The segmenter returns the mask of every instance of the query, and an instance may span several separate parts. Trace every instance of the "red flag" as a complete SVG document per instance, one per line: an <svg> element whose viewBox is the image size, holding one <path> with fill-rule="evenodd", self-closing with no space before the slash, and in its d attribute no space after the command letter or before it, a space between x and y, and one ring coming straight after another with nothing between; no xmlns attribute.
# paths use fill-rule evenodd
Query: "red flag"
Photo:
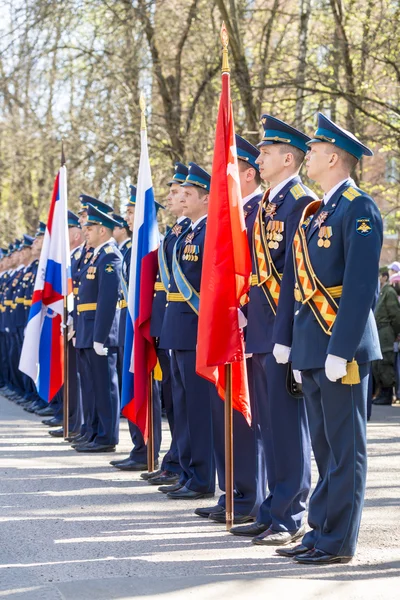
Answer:
<svg viewBox="0 0 400 600"><path fill-rule="evenodd" d="M251 416L244 351L243 332L239 329L238 316L239 299L248 291L251 271L251 261L247 239L240 187L232 106L230 96L230 73L222 73L222 88L217 123L213 162L210 194L201 283L196 364L198 374L210 380L216 385L219 394L224 400L225 394L225 365L232 362L232 403L234 408L242 413L250 425Z"/></svg>

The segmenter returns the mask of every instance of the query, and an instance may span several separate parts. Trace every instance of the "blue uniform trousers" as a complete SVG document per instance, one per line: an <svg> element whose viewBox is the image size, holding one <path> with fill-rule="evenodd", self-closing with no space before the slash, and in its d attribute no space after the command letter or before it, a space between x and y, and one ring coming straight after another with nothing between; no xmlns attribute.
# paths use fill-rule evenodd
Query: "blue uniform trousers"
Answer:
<svg viewBox="0 0 400 600"><path fill-rule="evenodd" d="M370 371L370 363L359 364L361 383L356 385L345 385L340 382L331 382L326 377L324 369L307 370L302 372L303 388L306 401L313 450L320 478L310 499L308 519L312 530L304 536L303 543L310 548L314 547L334 555L351 556L355 553L364 499L367 465L366 432L366 409Z"/></svg>
<svg viewBox="0 0 400 600"><path fill-rule="evenodd" d="M171 442L170 447L166 454L164 455L161 467L162 470L167 470L176 473L181 473L181 468L179 462L178 450L175 436L174 435L174 416L173 407L172 386L171 375L170 354L168 350L157 348L157 355L162 372L162 376L161 389L163 402L171 434Z"/></svg>
<svg viewBox="0 0 400 600"><path fill-rule="evenodd" d="M95 403L93 383L93 377L88 356L83 349L77 349L77 367L81 384L82 404L82 420L83 420L80 433L86 435L90 438L94 438L96 436L98 429L98 418L95 411Z"/></svg>
<svg viewBox="0 0 400 600"><path fill-rule="evenodd" d="M71 340L68 344L68 369L69 391L69 432L78 432L81 430L82 422L82 402L80 382L80 377L77 368L77 351L73 346ZM62 388L55 398L57 408L54 417L63 420L64 416L64 388Z"/></svg>
<svg viewBox="0 0 400 600"><path fill-rule="evenodd" d="M174 425L181 469L180 483L186 486L190 490L202 493L215 493L215 469L211 399L217 395L215 386L203 378L197 375L195 370L196 352L192 350L183 351L173 350L171 356L171 371L174 408Z"/></svg>
<svg viewBox="0 0 400 600"><path fill-rule="evenodd" d="M114 445L118 444L119 438L120 403L117 372L116 368L117 364L117 347L109 347L107 356L100 356L91 348L84 348L83 352L88 363L93 386L95 415L97 418L98 426L94 441L99 444L110 445Z"/></svg>
<svg viewBox="0 0 400 600"><path fill-rule="evenodd" d="M10 338L9 355L9 359L11 379L13 386L15 391L22 396L24 395L24 384L21 371L19 371L19 364L21 349L22 348L18 331L9 334Z"/></svg>
<svg viewBox="0 0 400 600"><path fill-rule="evenodd" d="M286 388L287 365L277 364L272 353L253 354L252 360L253 364L254 384L257 412L263 444L267 470L269 494L261 506L256 521L269 525L273 531L296 531L302 525L307 499L311 484L311 451L305 403L303 399L296 399L289 395Z"/></svg>
<svg viewBox="0 0 400 600"><path fill-rule="evenodd" d="M161 443L161 403L159 386L159 382L153 381L153 408L154 430L153 434L154 436L154 456L155 460L158 460ZM129 421L129 429L133 445L130 455L131 459L141 463L147 463L147 447L140 429L133 423Z"/></svg>
<svg viewBox="0 0 400 600"><path fill-rule="evenodd" d="M9 368L8 363L7 344L6 339L7 333L3 332L0 332L0 387L6 386L9 382Z"/></svg>

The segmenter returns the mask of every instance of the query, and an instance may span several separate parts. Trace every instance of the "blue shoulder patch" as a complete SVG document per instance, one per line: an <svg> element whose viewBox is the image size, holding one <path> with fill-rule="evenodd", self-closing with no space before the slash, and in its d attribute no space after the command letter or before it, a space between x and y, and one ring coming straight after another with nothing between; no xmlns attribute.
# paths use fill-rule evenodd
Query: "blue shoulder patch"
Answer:
<svg viewBox="0 0 400 600"><path fill-rule="evenodd" d="M360 218L356 219L356 232L360 235L364 236L368 236L372 231L372 227L371 220L370 218Z"/></svg>

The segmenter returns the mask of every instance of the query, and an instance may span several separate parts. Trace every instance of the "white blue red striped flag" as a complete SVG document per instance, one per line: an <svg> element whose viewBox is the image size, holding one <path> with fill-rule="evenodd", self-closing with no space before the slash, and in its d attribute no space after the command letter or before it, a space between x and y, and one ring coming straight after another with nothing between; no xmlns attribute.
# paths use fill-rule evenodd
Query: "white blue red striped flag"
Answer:
<svg viewBox="0 0 400 600"><path fill-rule="evenodd" d="M67 174L66 167L62 166L55 180L46 229L36 277L33 296L19 365L19 369L35 381L39 396L49 402L60 389L64 382L63 365L63 338L61 332L61 326L64 308L64 298L72 292L67 210Z"/></svg>
<svg viewBox="0 0 400 600"><path fill-rule="evenodd" d="M138 426L146 441L148 433L148 407L149 375L155 366L157 362L154 340L150 335L150 322L154 284L157 272L157 251L160 241L152 183L147 141L147 134L146 129L141 129L141 152L139 166L134 225L133 232L129 281L128 304L123 371L122 398L122 412L127 418Z"/></svg>

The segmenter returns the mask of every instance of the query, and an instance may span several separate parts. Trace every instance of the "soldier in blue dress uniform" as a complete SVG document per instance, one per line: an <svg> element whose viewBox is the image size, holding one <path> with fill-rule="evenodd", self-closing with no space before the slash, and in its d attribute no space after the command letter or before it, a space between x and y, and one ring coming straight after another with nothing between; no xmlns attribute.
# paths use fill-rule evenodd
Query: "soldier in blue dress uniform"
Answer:
<svg viewBox="0 0 400 600"><path fill-rule="evenodd" d="M313 451L318 468L319 479L309 503L309 524L312 530L305 534L301 544L290 550L280 549L279 554L293 557L297 562L307 564L326 564L349 561L355 553L364 498L367 463L366 436L366 411L371 361L381 358L377 329L372 310L376 292L383 235L382 220L378 209L371 197L356 185L349 175L363 156L371 156L372 152L353 135L319 113L317 130L309 145L310 151L307 157L307 175L319 183L324 192L323 200L314 203L304 211L293 241L293 256L287 294L294 293L296 302L293 327L282 328L274 341L290 348L293 368L300 371L309 420Z"/></svg>
<svg viewBox="0 0 400 600"><path fill-rule="evenodd" d="M70 441L76 437L81 429L83 419L82 414L82 398L80 378L77 367L77 352L73 344L72 339L75 335L74 328L73 309L68 316L67 328L64 334L68 336L68 370L69 392L69 431ZM83 234L79 219L80 218L68 209L68 224L69 242L71 254L71 277L73 284L73 288L78 286L76 282L77 276L76 268L81 256L83 241ZM64 437L64 429L50 429L49 434L54 437ZM60 402L60 406L54 417L56 418L63 419L63 402ZM64 388L60 394L63 401Z"/></svg>
<svg viewBox="0 0 400 600"><path fill-rule="evenodd" d="M136 424L130 421L128 423L133 447L128 457L124 459L117 459L109 462L111 465L120 470L131 471L142 471L147 468L147 446L144 440L142 433ZM158 459L161 443L161 406L158 382L153 381L153 408L154 430L154 451L155 463L158 467ZM130 197L126 207L126 216L125 218L131 232L133 232L136 201L136 186L130 185ZM129 279L131 256L131 247L126 250L124 255L122 269L122 283L123 295L128 298ZM124 332L120 339L120 343L125 343L125 323L123 323ZM157 202L155 202L157 211L162 206ZM121 316L126 319L126 314ZM124 360L127 361L126 355Z"/></svg>
<svg viewBox="0 0 400 600"><path fill-rule="evenodd" d="M182 471L179 482L171 486L162 486L170 499L195 499L215 496L215 467L211 407L212 399L217 393L214 385L196 374L196 351L200 285L208 206L208 201L211 176L195 163L190 163L188 175L184 183L183 213L192 220L191 228L181 233L174 246L170 279L168 286L166 308L162 328L159 347L171 351L171 367L174 416L174 426L177 431L177 444L180 464Z"/></svg>
<svg viewBox="0 0 400 600"><path fill-rule="evenodd" d="M132 242L131 241L131 233L127 222L125 218L113 212L112 217L118 224L113 231L113 235L123 259L122 270L122 298L120 304L119 348L118 353L117 367L120 391L120 396L122 391L122 380L123 360L125 340L126 322L127 304L128 296L127 298L126 269L127 262L125 259L126 255L131 253Z"/></svg>
<svg viewBox="0 0 400 600"><path fill-rule="evenodd" d="M269 115L264 115L261 120L264 128L264 136L260 144L260 155L257 161L262 179L269 182L271 187L264 195L254 222L252 240L252 268L251 285L247 310L246 352L252 355L256 416L259 423L267 469L269 495L260 507L255 523L231 528L231 534L254 537L253 544L283 545L302 535L306 501L311 481L311 458L307 419L304 400L292 397L286 388L287 365L278 364L273 354L273 332L277 324L276 319L277 305L282 305L282 314L288 322L292 319L294 299L285 304L280 296L280 287L286 261L291 258L288 248L303 208L316 197L302 182L298 174L307 150L306 142L311 138L291 126Z"/></svg>
<svg viewBox="0 0 400 600"><path fill-rule="evenodd" d="M77 367L81 385L82 405L82 415L83 421L79 435L72 440L72 446L83 444L93 441L98 427L98 423L94 403L94 395L93 384L90 374L90 366L85 353L79 351L76 356L77 362ZM86 241L74 253L74 259L71 272L72 276L74 297L73 326L76 330L77 316L76 305L80 279L84 278L95 250ZM103 212L110 215L113 211L112 207L96 198L82 193L79 197L82 206L78 212L79 223L85 236L85 225L87 221L88 208L89 203Z"/></svg>
<svg viewBox="0 0 400 600"><path fill-rule="evenodd" d="M10 277L10 270L9 247L1 249L1 264L0 285L0 360L1 384L1 392L6 396L11 393L10 385L9 372L8 356L6 324L6 307L4 303L6 291Z"/></svg>
<svg viewBox="0 0 400 600"><path fill-rule="evenodd" d="M113 229L116 223L110 215L89 204L87 208L86 237L88 246L93 248L93 254L83 274L81 270L78 285L76 326L76 342L75 346L84 357L88 370L81 374L82 379L86 374L91 378L94 395L95 428L93 440L78 444L74 448L79 452L107 452L114 451L119 438L119 392L116 368L118 344L119 308L121 285L121 275L122 257L115 244L111 242Z"/></svg>
<svg viewBox="0 0 400 600"><path fill-rule="evenodd" d="M266 487L266 470L254 401L254 394L252 389L253 381L251 369L251 360L247 360L248 378L252 416L252 423L250 427L241 413L233 410L234 478L234 523L238 524L253 521L265 497ZM247 231L250 238L254 222L262 196L261 180L259 172L259 167L256 162L260 152L257 148L240 136L236 134L236 143L240 182L243 206ZM212 404L213 416L215 454L219 486L224 492L225 488L224 410L224 404L218 396ZM225 523L225 494L221 494L216 506L195 509L196 514L217 522ZM244 318L242 327L246 324Z"/></svg>
<svg viewBox="0 0 400 600"><path fill-rule="evenodd" d="M162 372L162 380L161 385L163 401L171 433L171 445L164 457L160 470L148 475L143 474L150 484L155 485L173 484L178 481L181 471L176 440L173 405L171 377L170 351L159 347L159 342L161 334L166 302L166 295L172 268L172 256L175 243L181 233L190 226L191 220L183 215L183 209L181 200L182 194L181 184L185 181L188 174L188 167L182 163L176 162L173 178L168 182L169 190L167 198L167 207L170 213L177 219L174 225L167 232L159 247L158 254L158 271L154 289L154 295L151 320L151 335L156 339L157 349L157 355Z"/></svg>

